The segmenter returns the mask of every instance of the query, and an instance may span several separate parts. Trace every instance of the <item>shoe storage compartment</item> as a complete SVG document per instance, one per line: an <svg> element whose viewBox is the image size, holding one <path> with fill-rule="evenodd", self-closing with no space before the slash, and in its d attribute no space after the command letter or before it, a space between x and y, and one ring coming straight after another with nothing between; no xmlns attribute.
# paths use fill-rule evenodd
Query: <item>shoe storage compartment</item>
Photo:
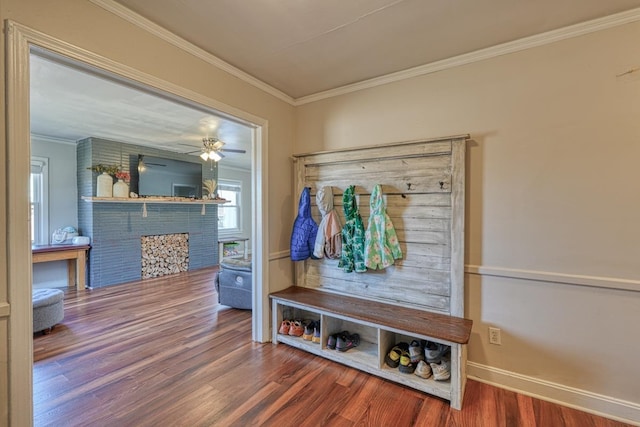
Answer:
<svg viewBox="0 0 640 427"><path fill-rule="evenodd" d="M292 287L283 291L271 294L273 313L273 343L281 342L403 385L449 400L453 408L460 409L465 378L466 344L469 340L471 329L471 320L432 313L339 295L330 294L315 290L297 287ZM394 345L400 342L410 343L414 339L434 342L450 346L451 376L449 380L437 381L432 378L425 379L412 374L401 373L398 368L390 368L385 363L385 356ZM282 321L287 315L321 320L321 343L317 344L298 338L280 334L278 330ZM358 333L361 338L360 344L356 347L344 352L326 348L328 338L331 334L346 331L353 333ZM390 316L390 311L396 314Z"/></svg>
<svg viewBox="0 0 640 427"><path fill-rule="evenodd" d="M322 343L313 343L312 341L304 340L302 336L295 336L279 333L280 326L284 320L300 320L321 321L321 315L319 312L295 306L287 305L281 305L273 312L278 314L274 318L274 342L277 341L320 355Z"/></svg>
<svg viewBox="0 0 640 427"><path fill-rule="evenodd" d="M324 329L323 334L326 338L323 344L323 356L332 360L351 365L355 363L369 367L371 369L378 369L379 365L378 361L379 357L378 346L378 332L376 328L358 323L342 318L327 315L323 315L324 325ZM358 333L360 341L357 346L346 351L341 351L326 347L326 342L331 334L343 332L347 331L351 334Z"/></svg>
<svg viewBox="0 0 640 427"><path fill-rule="evenodd" d="M433 375L429 378L422 378L414 374L401 373L398 368L389 367L385 362L385 356L394 346L401 342L409 344L414 340L434 341L433 339L425 336L409 335L394 332L384 329L380 329L381 357L380 363L381 369L380 376L415 389L443 398L447 400L451 400L451 390L452 379L444 381L438 381L434 380ZM449 345L452 351L455 346L445 342L440 343Z"/></svg>

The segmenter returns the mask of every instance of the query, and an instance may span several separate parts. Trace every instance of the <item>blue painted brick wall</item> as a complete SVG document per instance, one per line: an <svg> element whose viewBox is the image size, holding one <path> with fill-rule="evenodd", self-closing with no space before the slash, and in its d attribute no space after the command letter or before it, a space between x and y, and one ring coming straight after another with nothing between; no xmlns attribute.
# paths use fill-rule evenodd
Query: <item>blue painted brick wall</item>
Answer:
<svg viewBox="0 0 640 427"><path fill-rule="evenodd" d="M98 287L128 282L141 279L141 236L180 233L189 233L189 270L218 265L217 227L217 205L205 205L205 215L201 214L202 204L162 204L146 203L147 217L143 217L143 205L135 203L89 203L79 199L78 206L79 227L82 235L91 237L91 249L89 259L89 286ZM130 170L134 174L138 154L162 157L180 160L194 161L195 157L156 149L94 138L89 138L79 142L77 146L78 181L78 195L83 196L95 196L96 186L96 174L87 169L93 164L121 164L123 170ZM217 179L217 167L210 168L207 163L203 168L203 179Z"/></svg>

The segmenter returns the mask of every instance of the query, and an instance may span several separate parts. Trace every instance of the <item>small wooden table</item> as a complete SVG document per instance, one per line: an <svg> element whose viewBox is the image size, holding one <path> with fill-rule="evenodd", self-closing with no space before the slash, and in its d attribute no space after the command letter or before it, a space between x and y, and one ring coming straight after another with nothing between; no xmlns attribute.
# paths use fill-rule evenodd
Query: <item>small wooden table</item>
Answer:
<svg viewBox="0 0 640 427"><path fill-rule="evenodd" d="M86 257L91 245L34 245L32 248L32 264L37 263L64 260L68 260L68 286L72 287L75 284L77 290L84 290L86 286L86 282L85 278L86 272Z"/></svg>

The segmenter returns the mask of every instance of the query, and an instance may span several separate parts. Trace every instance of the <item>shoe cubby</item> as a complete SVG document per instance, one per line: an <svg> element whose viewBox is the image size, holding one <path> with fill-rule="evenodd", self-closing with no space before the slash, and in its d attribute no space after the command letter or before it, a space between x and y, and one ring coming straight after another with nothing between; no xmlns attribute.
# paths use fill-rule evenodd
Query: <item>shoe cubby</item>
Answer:
<svg viewBox="0 0 640 427"><path fill-rule="evenodd" d="M368 301L301 288L294 287L271 295L273 318L273 342L287 344L323 357L412 388L450 401L453 408L460 410L465 382L466 343L470 336L471 322L464 319L394 306L378 302ZM441 381L420 377L412 373L404 373L385 364L385 355L397 344L405 341L408 345L414 340L423 340L449 346L451 366L450 380ZM321 342L318 344L277 333L283 319L290 317L319 320L321 327ZM355 347L343 352L327 348L329 335L343 331L360 334L360 343Z"/></svg>
<svg viewBox="0 0 640 427"><path fill-rule="evenodd" d="M280 333L280 328L284 320L293 321L299 320L302 321L313 321L322 322L321 314L318 312L299 307L284 305L279 305L276 313L277 329L274 324L275 340L276 340L304 350L319 354L321 347L321 343L315 343L312 341L304 340L302 336L297 336Z"/></svg>
<svg viewBox="0 0 640 427"><path fill-rule="evenodd" d="M350 364L354 362L358 364L365 365L372 369L377 369L379 356L378 336L378 332L376 328L352 321L328 315L323 315L323 321L324 329L322 334L324 338L322 345L323 355L330 359ZM340 351L337 349L331 349L327 347L327 343L331 335L340 333L346 331L351 335L358 334L359 338L358 345L346 351Z"/></svg>
<svg viewBox="0 0 640 427"><path fill-rule="evenodd" d="M423 378L418 376L413 373L406 373L400 372L399 368L395 368L388 366L385 362L385 357L393 347L402 342L409 344L414 340L420 341L422 340L427 341L434 340L424 336L418 336L399 333L380 328L380 376L384 377L391 380L445 399L451 400L451 379L443 381L437 381L433 378L433 374L430 378Z"/></svg>

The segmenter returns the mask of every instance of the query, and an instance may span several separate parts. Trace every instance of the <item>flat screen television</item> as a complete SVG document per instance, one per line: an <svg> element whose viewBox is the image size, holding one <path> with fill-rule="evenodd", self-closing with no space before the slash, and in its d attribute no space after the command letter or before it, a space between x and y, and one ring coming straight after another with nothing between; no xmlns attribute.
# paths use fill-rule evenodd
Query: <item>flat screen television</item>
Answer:
<svg viewBox="0 0 640 427"><path fill-rule="evenodd" d="M167 196L197 198L202 198L202 164L198 163L143 155L139 155L137 165L143 166L137 170L138 182L137 191L140 196Z"/></svg>

